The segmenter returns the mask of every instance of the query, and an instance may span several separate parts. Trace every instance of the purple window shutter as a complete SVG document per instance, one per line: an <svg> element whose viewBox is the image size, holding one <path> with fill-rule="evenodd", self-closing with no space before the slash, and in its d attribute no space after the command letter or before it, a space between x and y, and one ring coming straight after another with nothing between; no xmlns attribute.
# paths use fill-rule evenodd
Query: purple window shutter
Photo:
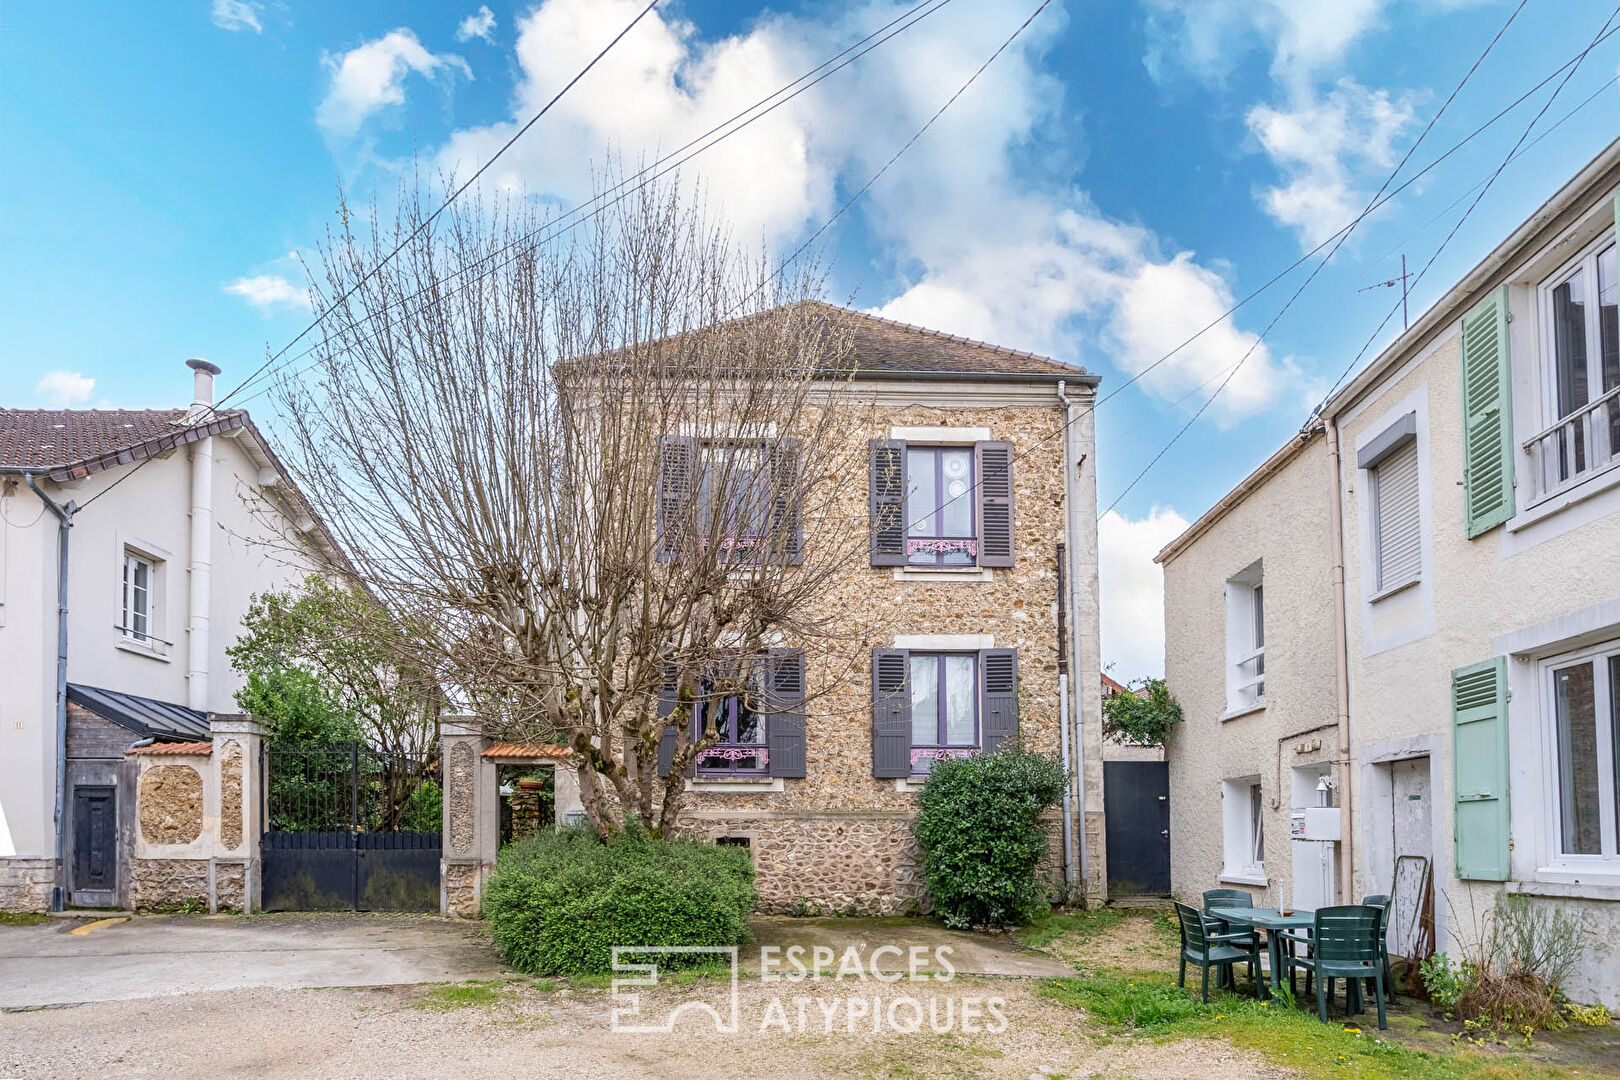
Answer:
<svg viewBox="0 0 1620 1080"><path fill-rule="evenodd" d="M769 457L772 490L771 517L771 544L773 555L779 551L790 566L803 563L802 504L803 494L800 471L800 440L795 438L780 438L771 445Z"/></svg>
<svg viewBox="0 0 1620 1080"><path fill-rule="evenodd" d="M1009 442L986 441L975 444L976 474L978 482L976 512L978 543L978 565L982 567L1014 567L1013 448Z"/></svg>
<svg viewBox="0 0 1620 1080"><path fill-rule="evenodd" d="M872 652L873 692L873 776L880 778L905 778L911 776L911 689L909 679L909 651L902 649L878 649Z"/></svg>
<svg viewBox="0 0 1620 1080"><path fill-rule="evenodd" d="M767 705L766 729L768 748L768 772L771 777L803 778L807 775L805 650L795 648L772 648L766 654L765 686Z"/></svg>
<svg viewBox="0 0 1620 1080"><path fill-rule="evenodd" d="M906 445L905 440L875 439L869 442L870 465L869 482L870 566L905 566L907 561L905 536L908 523L905 519L907 510L905 465Z"/></svg>
<svg viewBox="0 0 1620 1080"><path fill-rule="evenodd" d="M658 560L662 562L674 561L684 541L690 530L697 450L695 438L686 436L664 436L661 441L657 507L658 513Z"/></svg>
<svg viewBox="0 0 1620 1080"><path fill-rule="evenodd" d="M1017 690L1017 649L1000 649L980 650L982 747L987 752L996 752L1005 742L1018 738L1019 729Z"/></svg>

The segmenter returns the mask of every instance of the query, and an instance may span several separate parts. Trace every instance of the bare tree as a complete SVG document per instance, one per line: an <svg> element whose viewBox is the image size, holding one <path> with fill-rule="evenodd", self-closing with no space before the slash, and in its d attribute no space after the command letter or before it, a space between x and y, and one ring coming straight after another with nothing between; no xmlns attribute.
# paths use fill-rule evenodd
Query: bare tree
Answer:
<svg viewBox="0 0 1620 1080"><path fill-rule="evenodd" d="M678 186L646 187L562 240L546 240L546 221L520 201L458 203L384 265L382 258L426 219L424 192L408 193L386 226L374 208L361 232L347 206L322 252L324 279L313 291L326 316L311 375L278 384L289 469L348 556L321 569L369 590L414 629L412 662L426 664L499 737L565 742L580 763L583 799L592 826L606 836L630 813L665 836L675 831L687 769L720 738L703 704L738 695L768 711L773 687L761 681L759 657L774 646L816 647L837 632L824 598L830 579L864 541L864 525L831 512L837 490L865 466L847 414L847 342L835 308L812 302L820 281L814 273L773 274L765 260L745 256ZM656 764L667 724L677 732L663 777Z"/></svg>

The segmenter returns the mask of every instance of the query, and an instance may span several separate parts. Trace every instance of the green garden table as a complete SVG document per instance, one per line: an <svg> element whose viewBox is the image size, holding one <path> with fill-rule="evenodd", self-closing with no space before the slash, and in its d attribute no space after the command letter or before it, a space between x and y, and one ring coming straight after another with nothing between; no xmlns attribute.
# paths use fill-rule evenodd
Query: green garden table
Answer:
<svg viewBox="0 0 1620 1080"><path fill-rule="evenodd" d="M1282 942L1276 931L1315 928L1315 910L1294 910L1285 916L1276 909L1247 907L1213 907L1206 913L1210 918L1222 920L1231 927L1249 927L1266 931L1270 971L1269 978L1270 990L1274 991L1279 987L1282 970L1281 950ZM1263 984L1261 996L1270 996Z"/></svg>

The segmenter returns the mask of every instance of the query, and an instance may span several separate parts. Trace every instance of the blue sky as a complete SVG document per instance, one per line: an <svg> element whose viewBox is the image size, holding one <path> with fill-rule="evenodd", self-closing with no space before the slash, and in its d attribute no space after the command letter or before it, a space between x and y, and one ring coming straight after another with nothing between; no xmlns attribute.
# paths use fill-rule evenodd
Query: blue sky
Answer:
<svg viewBox="0 0 1620 1080"><path fill-rule="evenodd" d="M82 11L63 5L10 5L0 32L0 287L0 363L7 406L174 405L188 394L185 356L212 358L231 387L306 322L301 261L332 222L338 185L363 198L393 189L414 155L429 168L474 168L641 5L633 0L546 0L537 4L198 0ZM898 318L1082 362L1116 387L1346 222L1381 183L1512 10L1511 3L1236 0L1168 0L1086 5L1056 1L838 226L828 242L833 297ZM1446 209L1497 166L1551 91L1549 86L1362 225L1188 434L1103 522L1106 657L1125 678L1156 670L1161 630L1154 552L1287 437L1366 340L1396 297L1361 287L1427 261L1470 200ZM676 145L802 73L912 4L676 2L662 4L490 173L493 183L563 200L589 191L590 167L612 148L628 158ZM695 162L686 176L702 180L745 237L788 251L877 169L1039 2L953 0L899 37ZM1531 136L1599 94L1509 166L1412 296L1419 312L1620 131L1619 34L1592 51ZM1097 465L1105 508L1187 419L1279 310L1300 277L1289 278L1099 410ZM1528 4L1401 174L1408 176L1586 46L1612 10L1605 3ZM267 420L267 398L247 403Z"/></svg>

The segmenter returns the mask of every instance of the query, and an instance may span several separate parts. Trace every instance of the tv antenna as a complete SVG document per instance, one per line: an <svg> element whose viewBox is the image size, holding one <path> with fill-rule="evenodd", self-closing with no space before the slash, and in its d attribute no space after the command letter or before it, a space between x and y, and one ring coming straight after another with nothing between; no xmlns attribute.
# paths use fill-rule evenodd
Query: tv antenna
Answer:
<svg viewBox="0 0 1620 1080"><path fill-rule="evenodd" d="M1406 261L1404 253L1401 257L1402 273L1397 277L1361 288L1357 292L1364 292L1379 288L1400 286L1402 290L1402 302L1403 330L1409 327L1407 303L1408 294L1407 285L1410 276L1407 271Z"/></svg>

